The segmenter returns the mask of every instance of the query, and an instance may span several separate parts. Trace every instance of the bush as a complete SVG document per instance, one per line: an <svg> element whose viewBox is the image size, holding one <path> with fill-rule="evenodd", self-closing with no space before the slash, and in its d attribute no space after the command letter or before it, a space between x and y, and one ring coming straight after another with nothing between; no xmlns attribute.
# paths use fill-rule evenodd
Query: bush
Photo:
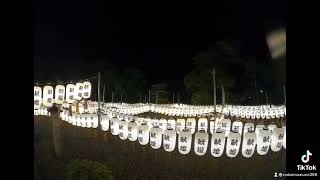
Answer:
<svg viewBox="0 0 320 180"><path fill-rule="evenodd" d="M108 167L103 164L93 161L87 160L83 160L75 159L77 160L73 160L68 164L66 174L66 178L69 180L108 180L113 179L112 172L112 170Z"/></svg>

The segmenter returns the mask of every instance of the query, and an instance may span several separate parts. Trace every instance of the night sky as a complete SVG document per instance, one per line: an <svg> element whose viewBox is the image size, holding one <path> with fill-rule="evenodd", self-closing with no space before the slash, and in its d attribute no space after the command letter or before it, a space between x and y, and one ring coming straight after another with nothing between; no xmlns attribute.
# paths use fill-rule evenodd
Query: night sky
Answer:
<svg viewBox="0 0 320 180"><path fill-rule="evenodd" d="M239 41L245 53L255 56L259 59L264 59L269 56L265 40L265 34L268 29L282 24L283 5L278 1L239 1L238 3L225 1L225 4L215 4L198 6L181 4L175 7L171 5L163 6L142 4L138 5L117 6L105 3L70 1L57 1L39 0L34 2L34 79L42 81L55 80L55 75L78 78L75 69L86 68L96 61L101 60L111 62L121 67L135 67L141 69L147 78L148 83L165 82L179 85L183 84L183 76L192 70L192 58L198 51L206 49L210 43L220 40L230 39Z"/></svg>

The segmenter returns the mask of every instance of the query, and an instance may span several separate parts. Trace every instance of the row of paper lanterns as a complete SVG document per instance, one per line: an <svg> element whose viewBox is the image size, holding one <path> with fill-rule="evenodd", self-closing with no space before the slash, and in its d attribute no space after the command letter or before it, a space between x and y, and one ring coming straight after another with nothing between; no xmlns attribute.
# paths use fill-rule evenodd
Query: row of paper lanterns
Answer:
<svg viewBox="0 0 320 180"><path fill-rule="evenodd" d="M169 116L193 117L198 116L204 116L212 114L214 112L214 108L211 106L197 106L185 105L181 107L175 104L169 105L145 104L117 104L113 103L114 111L118 113L121 113L133 115L146 112L151 112L163 114ZM226 105L223 109L222 106L218 106L216 110L222 112L222 114L234 117L250 119L268 119L281 118L286 115L286 110L285 106L269 106L264 105L258 106L236 106ZM109 103L106 107L112 107Z"/></svg>
<svg viewBox="0 0 320 180"><path fill-rule="evenodd" d="M66 101L68 103L72 103L77 100L86 99L90 98L91 94L91 83L88 81L83 82L83 83L79 82L75 84L67 84L66 87L63 85L57 85L54 89L52 85L47 85L42 88L38 86L34 86L34 109L38 109L42 106L40 105L42 104L47 107L51 107L53 103L62 104Z"/></svg>
<svg viewBox="0 0 320 180"><path fill-rule="evenodd" d="M184 120L180 119L175 120L171 119L167 120L163 119L157 120L153 120L148 118L144 119L139 118L135 121L131 118L123 119L115 118L117 117L110 118L110 115L105 114L101 116L101 127L103 131L108 131L110 125L111 135L117 135L122 140L127 140L134 141L138 140L141 145L145 145L149 144L154 149L159 149L162 145L165 151L172 152L177 147L180 154L188 154L191 150L192 138L194 145L194 151L196 155L203 156L207 151L210 137L211 135L211 147L210 151L212 156L219 157L225 152L228 157L236 157L240 150L241 139L242 141L242 155L248 158L252 156L255 151L260 155L266 155L270 148L274 152L280 151L282 147L286 148L286 126L278 127L274 124L270 124L267 128L262 124L258 124L255 128L253 123L246 123L243 128L243 125L241 121L234 121L232 125L230 120L226 119L218 119L214 121L210 121L210 132L209 134L208 129L206 118L199 119L198 124L198 131L195 133L196 122L194 118L187 118L185 127L182 125ZM63 120L68 122L76 126L91 128L96 128L98 125L98 118L96 114L74 114L70 117L66 110L61 116ZM222 125L227 122L226 126ZM215 123L211 126L211 122Z"/></svg>

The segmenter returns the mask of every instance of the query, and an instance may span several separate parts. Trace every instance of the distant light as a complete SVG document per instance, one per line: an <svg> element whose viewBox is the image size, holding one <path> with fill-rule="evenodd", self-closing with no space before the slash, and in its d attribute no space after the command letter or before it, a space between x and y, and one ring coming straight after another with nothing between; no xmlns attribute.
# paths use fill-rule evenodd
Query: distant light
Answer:
<svg viewBox="0 0 320 180"><path fill-rule="evenodd" d="M260 91L261 95L263 92L262 88Z"/></svg>

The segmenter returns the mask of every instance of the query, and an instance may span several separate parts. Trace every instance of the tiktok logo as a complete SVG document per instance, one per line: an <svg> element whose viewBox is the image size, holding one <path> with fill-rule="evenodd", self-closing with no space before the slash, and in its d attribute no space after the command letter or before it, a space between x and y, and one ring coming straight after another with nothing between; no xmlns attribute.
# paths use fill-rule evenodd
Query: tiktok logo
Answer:
<svg viewBox="0 0 320 180"><path fill-rule="evenodd" d="M306 155L302 155L301 159L303 163L308 163L310 158L309 157L313 155L311 153L308 149Z"/></svg>

